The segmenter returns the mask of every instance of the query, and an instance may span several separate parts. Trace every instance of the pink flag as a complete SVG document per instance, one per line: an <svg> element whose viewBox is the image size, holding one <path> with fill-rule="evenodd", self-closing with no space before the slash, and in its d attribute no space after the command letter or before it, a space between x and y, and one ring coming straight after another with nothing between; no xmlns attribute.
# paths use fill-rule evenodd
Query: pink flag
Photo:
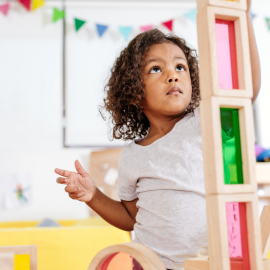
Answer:
<svg viewBox="0 0 270 270"><path fill-rule="evenodd" d="M1 12L5 15L7 15L9 8L9 3L7 3L3 5L0 5L0 12Z"/></svg>
<svg viewBox="0 0 270 270"><path fill-rule="evenodd" d="M170 31L174 31L172 30L173 28L173 20L169 20L171 21L163 22L162 25L163 25L169 29Z"/></svg>
<svg viewBox="0 0 270 270"><path fill-rule="evenodd" d="M140 26L140 30L143 32L150 30L153 28L153 25L146 25L144 26Z"/></svg>
<svg viewBox="0 0 270 270"><path fill-rule="evenodd" d="M19 0L19 1L29 12L31 9L31 0Z"/></svg>

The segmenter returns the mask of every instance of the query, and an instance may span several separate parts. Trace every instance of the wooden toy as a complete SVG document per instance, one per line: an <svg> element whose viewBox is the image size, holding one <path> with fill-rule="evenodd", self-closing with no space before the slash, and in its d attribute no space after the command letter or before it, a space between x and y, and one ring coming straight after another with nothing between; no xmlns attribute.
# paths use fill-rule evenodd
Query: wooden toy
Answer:
<svg viewBox="0 0 270 270"><path fill-rule="evenodd" d="M201 0L197 1L197 8L198 10L203 8L207 6L217 6L227 8L237 9L242 10L247 10L247 5L246 0L239 0L235 1L231 0Z"/></svg>
<svg viewBox="0 0 270 270"><path fill-rule="evenodd" d="M14 268L14 254L12 253L0 253L0 269L3 270L13 270Z"/></svg>
<svg viewBox="0 0 270 270"><path fill-rule="evenodd" d="M251 101L252 95L252 86L248 40L246 9L247 1L233 1L229 2L216 0L203 1L197 0L198 8L198 35L199 51L203 52L199 59L200 63L201 119L206 193L208 236L209 258L205 258L185 261L185 270L197 270L201 269L220 270L240 269L245 270L258 270L267 269L269 262L263 260L261 245L261 236L258 215L257 188L255 177L255 160ZM270 232L265 228L265 235ZM267 216L262 218L267 221ZM268 245L264 242L264 248Z"/></svg>
<svg viewBox="0 0 270 270"><path fill-rule="evenodd" d="M270 206L264 206L260 219L261 225L262 243L262 245L263 259L267 259L270 251Z"/></svg>
<svg viewBox="0 0 270 270"><path fill-rule="evenodd" d="M93 259L88 268L88 270L121 270L120 267L116 268L110 268L110 263L112 259L120 253L124 253L129 255L133 258L139 263L143 270L166 270L160 258L153 251L146 247L142 245L135 243L127 243L108 247L99 252ZM132 270L134 266L131 259L131 263L122 270Z"/></svg>
<svg viewBox="0 0 270 270"><path fill-rule="evenodd" d="M204 164L205 180L206 193L208 194L229 193L242 193L257 192L257 182L255 176L255 160L254 145L252 107L251 100L249 99L230 98L220 97L211 97L201 101L200 107L202 116L201 121L201 128L203 140L203 150ZM240 142L240 149L236 149L241 156L238 165L242 172L242 180L238 176L239 184L236 179L233 185L227 184L224 178L224 168L223 154L225 145L223 145L222 138L222 128L229 128L233 130L233 124L237 128L237 123L239 122L239 127L240 137L238 138ZM226 127L226 120L222 125L221 116L221 108L225 108L238 109L239 121L233 122L231 127ZM238 175L231 170L231 175ZM237 164L232 164L235 168Z"/></svg>
<svg viewBox="0 0 270 270"><path fill-rule="evenodd" d="M208 6L198 11L197 18L198 39L199 51L204 52L199 56L200 68L200 82L201 96L202 100L212 96L236 97L251 98L253 94L252 89L252 85L250 61L249 44L247 28L247 20L245 11Z"/></svg>
<svg viewBox="0 0 270 270"><path fill-rule="evenodd" d="M28 245L30 246L1 246L0 249L0 257L1 259L1 254L9 254L9 266L13 267L11 268L1 268L0 266L0 269L7 270L14 270L12 269L18 270L22 269L22 265L24 270L37 270L37 246L33 245ZM12 254L12 260L13 264L12 265L10 261L11 261L10 254Z"/></svg>

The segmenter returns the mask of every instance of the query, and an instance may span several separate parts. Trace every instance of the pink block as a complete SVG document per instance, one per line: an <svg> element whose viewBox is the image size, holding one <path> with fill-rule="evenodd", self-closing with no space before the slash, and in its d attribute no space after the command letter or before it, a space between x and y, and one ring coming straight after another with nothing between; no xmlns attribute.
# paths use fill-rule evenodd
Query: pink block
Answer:
<svg viewBox="0 0 270 270"><path fill-rule="evenodd" d="M216 25L215 23L216 31L217 57L218 63L219 85L221 89L238 89L238 80L237 61L236 52L235 35L234 22L230 21L220 20L216 19Z"/></svg>
<svg viewBox="0 0 270 270"><path fill-rule="evenodd" d="M228 236L229 248L229 253L230 257L242 257L242 253L241 234L240 218L239 211L239 204L237 203L231 202L233 203L226 203L227 223Z"/></svg>
<svg viewBox="0 0 270 270"><path fill-rule="evenodd" d="M233 267L230 268L233 270L239 269L244 270L250 270L249 246L248 239L248 232L246 214L246 203L230 202L232 203L226 203L227 225L228 234L229 254L231 259L231 263L233 263ZM234 261L238 259L240 261Z"/></svg>

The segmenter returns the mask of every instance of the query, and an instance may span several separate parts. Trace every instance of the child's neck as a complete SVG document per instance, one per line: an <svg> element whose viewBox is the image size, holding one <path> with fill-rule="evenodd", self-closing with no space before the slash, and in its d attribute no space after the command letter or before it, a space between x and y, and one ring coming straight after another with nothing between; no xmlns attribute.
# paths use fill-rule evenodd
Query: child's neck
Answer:
<svg viewBox="0 0 270 270"><path fill-rule="evenodd" d="M153 117L152 120L149 116L148 118L150 123L150 129L148 135L142 140L137 143L138 144L144 146L150 145L150 144L164 136L170 132L178 121L182 120L186 114L185 112L177 117L169 119L167 118L161 118Z"/></svg>

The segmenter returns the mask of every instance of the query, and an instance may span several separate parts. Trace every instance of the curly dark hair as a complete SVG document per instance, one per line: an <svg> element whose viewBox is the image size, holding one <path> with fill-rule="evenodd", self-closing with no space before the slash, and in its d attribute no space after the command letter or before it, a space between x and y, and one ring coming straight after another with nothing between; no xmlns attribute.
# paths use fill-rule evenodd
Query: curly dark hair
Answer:
<svg viewBox="0 0 270 270"><path fill-rule="evenodd" d="M113 126L112 139L132 140L138 138L142 138L146 136L149 130L150 124L147 118L143 112L142 102L145 97L144 84L143 86L142 72L145 65L144 62L146 54L152 45L164 43L173 43L180 47L187 59L191 78L192 92L191 101L186 110L186 113L193 112L195 108L199 106L200 97L199 82L198 59L196 51L188 47L185 40L174 35L167 35L157 29L152 29L136 36L120 54L116 60L111 70L111 75L109 80L104 89L106 96L104 100L104 105L100 106L99 110L104 120L107 120L102 112L104 109L110 113Z"/></svg>

